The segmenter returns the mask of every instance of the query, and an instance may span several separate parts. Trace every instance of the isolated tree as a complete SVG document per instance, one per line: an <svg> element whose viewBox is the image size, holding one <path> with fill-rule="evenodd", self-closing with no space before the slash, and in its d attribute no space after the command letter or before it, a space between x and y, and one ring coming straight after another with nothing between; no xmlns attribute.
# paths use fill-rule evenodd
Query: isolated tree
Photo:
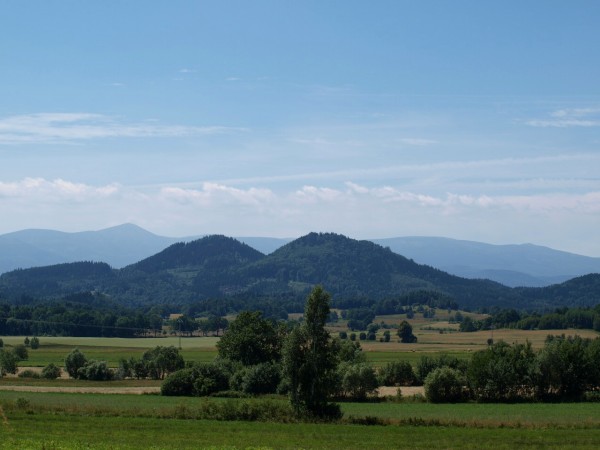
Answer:
<svg viewBox="0 0 600 450"><path fill-rule="evenodd" d="M88 361L84 354L77 348L76 348L67 355L65 359L65 369L71 378L78 378L78 370L86 365Z"/></svg>
<svg viewBox="0 0 600 450"><path fill-rule="evenodd" d="M18 359L22 361L23 360L27 360L28 358L28 351L25 345L23 344L18 344L13 348L13 352Z"/></svg>
<svg viewBox="0 0 600 450"><path fill-rule="evenodd" d="M285 342L283 353L283 373L290 388L289 392L291 404L297 415L336 418L341 416L339 406L331 403L330 399L338 389L337 374L336 372L339 360L337 352L338 346L333 342L325 328L325 324L329 315L330 309L329 305L330 297L321 286L316 286L308 297L305 308L304 319L302 325L292 330Z"/></svg>
<svg viewBox="0 0 600 450"><path fill-rule="evenodd" d="M239 314L235 320L230 323L228 328L220 340L217 344L219 355L222 358L240 362L244 365L252 365L279 360L281 353L281 339L276 328L271 321L262 318L261 312L250 312L246 311Z"/></svg>
<svg viewBox="0 0 600 450"><path fill-rule="evenodd" d="M42 369L42 373L41 374L42 378L49 379L55 379L61 376L61 368L54 364L55 363L50 363Z"/></svg>
<svg viewBox="0 0 600 450"><path fill-rule="evenodd" d="M7 373L15 374L17 371L17 367L18 359L14 353L15 352L0 349L0 377L5 375Z"/></svg>
<svg viewBox="0 0 600 450"><path fill-rule="evenodd" d="M40 344L39 338L34 336L30 341L30 346L32 350L35 350L39 348Z"/></svg>
<svg viewBox="0 0 600 450"><path fill-rule="evenodd" d="M402 343L414 343L418 341L415 335L414 337L412 326L405 320L400 323L397 333Z"/></svg>
<svg viewBox="0 0 600 450"><path fill-rule="evenodd" d="M145 366L151 378L156 379L163 379L168 374L181 369L185 366L185 363L177 348L173 346L166 347L158 346L145 352L142 357L142 362Z"/></svg>

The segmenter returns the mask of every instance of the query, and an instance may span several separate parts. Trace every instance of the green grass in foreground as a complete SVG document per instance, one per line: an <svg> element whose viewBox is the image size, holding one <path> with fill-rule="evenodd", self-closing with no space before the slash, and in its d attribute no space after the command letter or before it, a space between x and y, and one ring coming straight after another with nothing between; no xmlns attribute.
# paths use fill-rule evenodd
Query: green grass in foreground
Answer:
<svg viewBox="0 0 600 450"><path fill-rule="evenodd" d="M375 426L328 424L290 424L243 422L224 422L170 419L73 416L17 413L9 416L0 426L2 432L1 449L125 449L274 448L361 449L375 448L382 449L412 448L417 449L446 448L476 449L485 448L510 449L518 448L585 449L595 449L600 441L600 429L560 429L470 428L431 426Z"/></svg>

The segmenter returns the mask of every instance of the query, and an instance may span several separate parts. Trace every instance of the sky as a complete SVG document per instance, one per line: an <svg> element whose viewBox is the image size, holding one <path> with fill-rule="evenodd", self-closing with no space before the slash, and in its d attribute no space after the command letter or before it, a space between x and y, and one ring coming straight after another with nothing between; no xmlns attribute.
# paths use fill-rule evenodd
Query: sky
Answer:
<svg viewBox="0 0 600 450"><path fill-rule="evenodd" d="M30 1L4 0L0 5L0 234L34 227L74 232L134 223L154 233L174 237L198 235L297 237L312 231L340 233L359 240L403 236L440 236L499 244L531 243L591 256L600 256L600 1L481 1L383 1L265 1Z"/></svg>

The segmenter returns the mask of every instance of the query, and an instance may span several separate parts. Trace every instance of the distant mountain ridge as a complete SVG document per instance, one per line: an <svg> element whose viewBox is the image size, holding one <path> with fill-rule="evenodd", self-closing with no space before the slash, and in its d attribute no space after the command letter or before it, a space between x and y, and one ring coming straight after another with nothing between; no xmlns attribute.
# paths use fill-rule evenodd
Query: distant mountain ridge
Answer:
<svg viewBox="0 0 600 450"><path fill-rule="evenodd" d="M415 294L426 301L442 301L442 305L453 303L467 308L478 309L490 307L544 309L566 306L586 306L597 303L600 296L600 274L588 275L546 288L510 288L489 280L468 279L452 275L427 265L419 264L371 241L359 241L333 233L311 233L285 245L269 255L265 255L238 240L223 236L209 236L187 243L176 243L154 255L122 269L114 269L104 263L82 262L18 270L0 275L0 297L15 302L26 296L44 299L58 298L80 292L96 292L127 306L214 304L222 311L240 310L249 300L254 305L262 299L277 303L289 311L300 308L304 298L314 285L323 284L332 295L335 303L342 307L370 307L377 303L389 311L402 297Z"/></svg>
<svg viewBox="0 0 600 450"><path fill-rule="evenodd" d="M421 264L426 264L452 274L467 278L488 279L510 286L541 287L561 282L590 273L600 273L600 259L555 250L530 244L516 245L494 245L476 242L437 237L398 237L371 240ZM71 233L48 230L26 230L0 235L0 273L17 269L81 261L102 261L115 268L121 268L135 263L156 254L174 243L195 241L199 236L177 238L158 236L131 223L102 230ZM261 237L238 237L237 239L264 254L270 254L293 240L291 239Z"/></svg>

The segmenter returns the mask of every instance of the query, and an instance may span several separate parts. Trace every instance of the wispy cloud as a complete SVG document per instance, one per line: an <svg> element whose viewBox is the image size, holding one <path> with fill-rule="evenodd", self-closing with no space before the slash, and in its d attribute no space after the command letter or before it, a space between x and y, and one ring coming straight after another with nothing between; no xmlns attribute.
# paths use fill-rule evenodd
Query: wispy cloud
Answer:
<svg viewBox="0 0 600 450"><path fill-rule="evenodd" d="M87 113L38 113L34 114L11 116L0 119L0 144L39 143L56 143L115 137L130 138L169 137L180 137L198 135L212 135L245 130L241 128L237 128L221 126L201 126L161 125L155 122L141 123L128 123L109 116Z"/></svg>
<svg viewBox="0 0 600 450"><path fill-rule="evenodd" d="M121 186L115 183L102 186L93 186L61 179L49 180L42 178L26 178L22 180L14 182L0 182L0 199L21 199L45 201L68 200L87 201L93 198L97 199L113 196L119 193Z"/></svg>
<svg viewBox="0 0 600 450"><path fill-rule="evenodd" d="M536 127L556 127L560 128L575 127L596 127L600 126L600 108L566 108L550 112L550 118L529 120L525 122L528 125Z"/></svg>

